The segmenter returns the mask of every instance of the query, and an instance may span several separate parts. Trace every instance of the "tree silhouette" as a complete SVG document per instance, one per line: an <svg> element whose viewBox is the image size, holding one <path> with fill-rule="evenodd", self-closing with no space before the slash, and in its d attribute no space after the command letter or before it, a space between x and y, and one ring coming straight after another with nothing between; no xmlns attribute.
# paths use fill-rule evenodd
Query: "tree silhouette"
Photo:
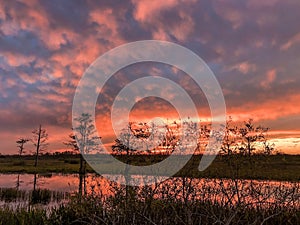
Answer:
<svg viewBox="0 0 300 225"><path fill-rule="evenodd" d="M241 137L241 145L239 150L243 153L249 156L251 156L255 150L259 150L257 148L257 144L266 140L265 134L269 129L262 126L255 126L253 123L253 119L249 119L249 120L244 122L244 126L240 128L239 129L239 133Z"/></svg>
<svg viewBox="0 0 300 225"><path fill-rule="evenodd" d="M86 113L82 113L80 117L74 119L77 122L77 126L73 128L76 134L70 134L69 137L69 141L65 143L66 145L71 146L74 151L80 153L79 183L79 194L82 195L82 193L86 194L86 184L85 180L86 170L86 162L83 156L84 154L88 154L92 151L95 150L99 151L101 150L97 149L97 144L98 142L100 137L96 137L96 131L95 127L91 118L91 115Z"/></svg>
<svg viewBox="0 0 300 225"><path fill-rule="evenodd" d="M38 163L38 159L39 155L45 151L48 145L47 141L48 139L48 134L44 128L43 130L41 125L39 125L39 128L32 131L33 137L31 140L31 141L36 148L35 153L35 162L34 166L37 167Z"/></svg>
<svg viewBox="0 0 300 225"><path fill-rule="evenodd" d="M229 156L239 153L240 146L239 145L240 134L239 133L240 130L238 126L235 126L232 124L233 122L231 117L229 117L226 124L223 142L221 148L221 154L223 154Z"/></svg>
<svg viewBox="0 0 300 225"><path fill-rule="evenodd" d="M271 154L274 150L274 144L269 143L267 139L267 133L270 129L261 125L256 126L253 122L253 119L250 119L246 121L245 120L243 125L234 125L231 117L230 116L227 122L222 146L221 147L221 154L231 156L229 155L238 154L247 156L251 156L255 153Z"/></svg>
<svg viewBox="0 0 300 225"><path fill-rule="evenodd" d="M91 118L91 115L86 113L82 113L80 117L74 119L77 123L77 126L73 128L76 132L76 133L75 137L78 144L79 150L81 154L87 154L91 152L93 150L99 150L100 149L96 149L98 140L100 139L96 135L96 131L95 127Z"/></svg>
<svg viewBox="0 0 300 225"><path fill-rule="evenodd" d="M76 139L75 135L72 133L70 134L69 135L69 140L65 142L63 142L63 144L71 148L72 152L76 154L79 154L80 152Z"/></svg>
<svg viewBox="0 0 300 225"><path fill-rule="evenodd" d="M122 129L119 134L117 139L115 141L114 145L112 145L112 151L116 154L124 154L128 155L140 153L149 153L171 154L175 149L177 147L183 150L190 144L188 142L198 138L198 135L196 123L192 121L184 121L181 123L174 121L171 123L162 123L161 121L157 123L155 122L148 123L142 122L129 122L126 128ZM184 135L184 140L181 139L182 135ZM184 132L181 128L185 128Z"/></svg>
<svg viewBox="0 0 300 225"><path fill-rule="evenodd" d="M24 149L24 145L30 140L26 138L20 138L15 142L17 143L18 151L19 156L20 156L24 153L25 153Z"/></svg>
<svg viewBox="0 0 300 225"><path fill-rule="evenodd" d="M121 154L126 153L124 154L129 155L136 151L134 148L132 140L134 135L133 134L131 130L131 127L132 123L129 123L127 127L121 130L120 135L119 133L119 138L115 140L115 144L113 145L112 146L112 151L116 154Z"/></svg>
<svg viewBox="0 0 300 225"><path fill-rule="evenodd" d="M175 148L177 144L179 139L178 138L178 130L179 126L175 120L172 124L166 124L165 127L166 131L164 137L163 135L163 140L160 146L164 149L165 153L168 154L172 153L172 152Z"/></svg>

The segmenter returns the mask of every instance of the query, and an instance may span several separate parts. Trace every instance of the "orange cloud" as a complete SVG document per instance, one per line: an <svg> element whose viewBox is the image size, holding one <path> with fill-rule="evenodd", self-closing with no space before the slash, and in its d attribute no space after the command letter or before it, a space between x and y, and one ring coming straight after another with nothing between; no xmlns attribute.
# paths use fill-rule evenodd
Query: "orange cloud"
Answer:
<svg viewBox="0 0 300 225"><path fill-rule="evenodd" d="M282 117L294 115L300 115L300 107L295 103L300 102L300 94L291 95L282 97L279 96L275 99L269 99L262 102L255 102L249 103L245 102L242 106L228 107L227 109L228 115L231 115L232 117L242 121L251 118L259 118L259 120L276 120Z"/></svg>

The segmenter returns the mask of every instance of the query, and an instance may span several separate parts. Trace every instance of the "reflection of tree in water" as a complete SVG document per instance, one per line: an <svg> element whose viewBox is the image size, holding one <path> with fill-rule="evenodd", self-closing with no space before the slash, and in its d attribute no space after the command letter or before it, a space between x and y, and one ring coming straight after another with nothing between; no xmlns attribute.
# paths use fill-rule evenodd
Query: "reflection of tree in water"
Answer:
<svg viewBox="0 0 300 225"><path fill-rule="evenodd" d="M24 182L20 180L20 174L17 174L16 181L16 186L15 186L17 191L18 190L19 190L21 182L22 183Z"/></svg>
<svg viewBox="0 0 300 225"><path fill-rule="evenodd" d="M91 118L91 115L86 113L82 113L79 117L75 118L76 125L77 126L73 127L74 134L69 135L69 141L65 143L67 146L71 147L73 151L80 154L80 165L78 173L79 173L79 183L78 192L79 196L86 195L86 162L83 156L85 154L89 154L94 151L98 152L101 150L97 149L100 137L97 136L95 127Z"/></svg>
<svg viewBox="0 0 300 225"><path fill-rule="evenodd" d="M18 149L18 154L20 158L20 162L17 164L24 166L25 164L24 160L23 162L21 157L22 155L22 154L26 153L25 151L25 147L24 145L31 140L27 138L20 138L16 141ZM20 184L23 182L21 181L20 180L20 174L17 175L16 185L16 189L19 190Z"/></svg>
<svg viewBox="0 0 300 225"><path fill-rule="evenodd" d="M34 173L33 178L33 189L31 193L31 197L29 205L32 204L40 204L38 203L44 204L48 204L51 200L51 191L46 189L42 189L38 187L40 186L44 186L42 185L47 184L43 181L39 183L39 175L36 173Z"/></svg>

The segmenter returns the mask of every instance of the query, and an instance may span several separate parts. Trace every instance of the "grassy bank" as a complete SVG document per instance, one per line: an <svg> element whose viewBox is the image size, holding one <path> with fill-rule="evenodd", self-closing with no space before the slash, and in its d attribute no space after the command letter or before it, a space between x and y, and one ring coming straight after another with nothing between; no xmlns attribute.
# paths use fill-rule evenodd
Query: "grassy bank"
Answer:
<svg viewBox="0 0 300 225"><path fill-rule="evenodd" d="M234 178L255 179L268 179L275 180L298 181L300 180L300 155L276 155L268 156L256 155L251 157L239 156L218 156L213 162L208 169L202 172L198 171L198 166L202 156L197 155L192 157L185 167L178 172L175 176L217 178L219 177L228 178L236 177ZM36 169L34 166L34 158L31 156L23 156L22 158L15 156L2 156L0 159L0 173L73 173L77 173L79 168L79 155L59 155L55 156L49 155L47 156L42 156L39 161L39 165ZM147 156L143 155L121 156L120 155L115 157L124 162L127 162L133 165L149 165L163 160L168 156L162 155L157 155ZM114 166L107 161L102 161L102 165L105 169L107 166L107 171L111 170ZM94 172L90 166L87 166L87 172ZM117 174L119 171L115 171Z"/></svg>

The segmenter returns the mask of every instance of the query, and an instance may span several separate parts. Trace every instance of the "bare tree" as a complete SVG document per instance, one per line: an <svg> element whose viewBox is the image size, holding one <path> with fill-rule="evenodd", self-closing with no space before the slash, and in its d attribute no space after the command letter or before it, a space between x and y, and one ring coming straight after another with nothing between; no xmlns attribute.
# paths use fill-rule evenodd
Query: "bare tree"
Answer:
<svg viewBox="0 0 300 225"><path fill-rule="evenodd" d="M270 143L267 139L268 138L264 138L263 143L263 153L266 155L270 155L274 153L275 149L275 145L274 143Z"/></svg>
<svg viewBox="0 0 300 225"><path fill-rule="evenodd" d="M132 123L129 123L127 127L121 130L120 135L119 133L119 138L115 140L115 143L116 144L112 145L112 151L117 154L121 154L126 153L124 154L129 155L136 151L135 147L134 149L134 144L132 140L134 136L134 135L132 132ZM138 136L143 135L141 134L137 134Z"/></svg>
<svg viewBox="0 0 300 225"><path fill-rule="evenodd" d="M211 129L211 124L201 124L199 125L198 134L198 138L197 147L195 151L196 154L200 154L201 152L205 150L206 146L207 146L210 135Z"/></svg>
<svg viewBox="0 0 300 225"><path fill-rule="evenodd" d="M162 144L161 145L165 151L166 154L171 154L174 150L179 141L178 130L180 127L180 125L175 121L171 124L166 124L165 126L166 132L163 138Z"/></svg>
<svg viewBox="0 0 300 225"><path fill-rule="evenodd" d="M238 154L250 156L256 153L271 154L274 149L274 144L269 143L267 139L267 133L270 129L261 125L256 126L253 122L253 119L248 119L250 120L244 122L244 124L240 126L236 125L233 125L232 119L230 116L227 122L222 146L221 147L221 153L229 156L233 154Z"/></svg>
<svg viewBox="0 0 300 225"><path fill-rule="evenodd" d="M122 154L124 152L127 154L125 155L129 155L131 151L132 153L134 150L129 148L126 144L122 144L124 143L119 139L115 139L115 143L116 144L112 145L112 151L116 154Z"/></svg>
<svg viewBox="0 0 300 225"><path fill-rule="evenodd" d="M245 154L249 156L251 156L254 151L257 150L257 144L266 140L265 135L269 128L266 128L262 126L255 126L253 123L253 119L249 119L249 120L244 122L244 126L239 129L239 133L241 138L241 144L240 151Z"/></svg>
<svg viewBox="0 0 300 225"><path fill-rule="evenodd" d="M176 122L172 124L162 124L151 122L150 124L143 122L129 122L127 126L121 130L118 136L118 139L115 140L115 143L112 147L112 151L117 154L124 154L129 155L133 154L138 153L164 152L169 153L173 151L178 141L177 129L178 129Z"/></svg>
<svg viewBox="0 0 300 225"><path fill-rule="evenodd" d="M33 137L31 140L33 144L36 148L35 153L35 162L34 166L37 167L38 163L38 158L41 153L45 151L48 145L47 141L48 139L48 134L46 130L41 128L43 127L40 125L39 124L39 128L32 131Z"/></svg>
<svg viewBox="0 0 300 225"><path fill-rule="evenodd" d="M221 147L221 153L225 155L230 156L234 154L238 153L240 147L239 144L240 135L239 134L240 130L238 126L234 126L232 123L232 119L230 116L229 119L227 121L224 134L223 143Z"/></svg>
<svg viewBox="0 0 300 225"><path fill-rule="evenodd" d="M19 147L18 152L19 156L20 156L24 153L25 153L24 149L24 145L30 140L26 138L19 138L16 142L17 144L18 149Z"/></svg>

